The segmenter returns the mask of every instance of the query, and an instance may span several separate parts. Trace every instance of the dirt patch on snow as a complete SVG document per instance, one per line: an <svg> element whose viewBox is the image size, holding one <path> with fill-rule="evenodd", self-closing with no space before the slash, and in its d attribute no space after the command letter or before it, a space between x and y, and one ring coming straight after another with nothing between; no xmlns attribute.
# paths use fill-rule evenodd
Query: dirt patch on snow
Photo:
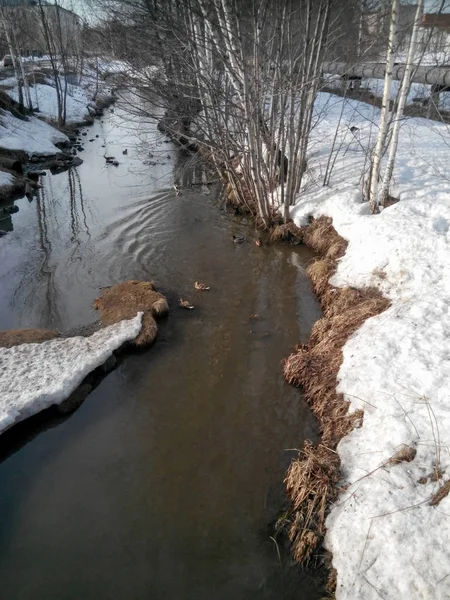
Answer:
<svg viewBox="0 0 450 600"><path fill-rule="evenodd" d="M334 288L328 281L337 270L337 260L345 254L347 242L336 232L329 217L320 217L302 229L302 241L322 256L309 267L308 272L314 290L320 301L324 316L314 324L307 344L301 345L284 361L284 376L290 384L302 387L306 401L311 407L318 421L321 434L321 442L315 445L307 441L297 457L290 465L286 479L287 492L291 502L291 511L288 529L295 559L302 563L308 562L322 544L325 533L325 520L331 505L338 497L338 483L341 477L340 460L336 449L339 441L355 427L361 426L363 417L362 410L348 414L349 404L336 390L338 383L338 374L343 358L342 348L350 336L369 318L379 314L388 308L389 303L376 288ZM330 592L334 594L335 578L332 572L329 581Z"/></svg>

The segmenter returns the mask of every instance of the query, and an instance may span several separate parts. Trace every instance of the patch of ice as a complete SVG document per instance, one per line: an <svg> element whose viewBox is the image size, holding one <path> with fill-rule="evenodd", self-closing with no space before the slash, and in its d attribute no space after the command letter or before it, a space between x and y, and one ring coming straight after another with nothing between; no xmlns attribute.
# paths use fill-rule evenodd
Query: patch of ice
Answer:
<svg viewBox="0 0 450 600"><path fill-rule="evenodd" d="M112 352L125 342L133 339L140 333L142 313L138 313L134 319L126 320L104 328L89 337L78 337L51 340L38 344L24 344L8 349L0 348L0 433L16 423L68 398L88 374L101 365L111 356Z"/></svg>

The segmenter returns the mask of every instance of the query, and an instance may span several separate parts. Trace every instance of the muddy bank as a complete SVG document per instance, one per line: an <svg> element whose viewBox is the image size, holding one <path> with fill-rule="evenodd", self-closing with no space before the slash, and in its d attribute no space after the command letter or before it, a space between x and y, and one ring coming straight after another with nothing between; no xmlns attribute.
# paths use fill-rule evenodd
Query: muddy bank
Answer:
<svg viewBox="0 0 450 600"><path fill-rule="evenodd" d="M349 404L337 390L339 369L342 363L342 349L349 337L369 318L379 314L388 308L389 303L376 288L336 288L328 282L337 270L337 262L345 253L348 243L336 232L329 217L320 217L304 228L300 228L303 242L320 254L320 258L310 265L307 272L325 315L314 323L307 343L300 345L284 362L284 376L291 385L300 386L319 423L321 439L317 444L307 440L288 470L286 480L287 493L291 501L291 514L287 527L295 558L299 563L304 564L317 559L317 551L324 552L321 548L326 531L325 521L331 506L339 494L338 483L341 477L340 464L337 445L353 428L361 426L364 416L362 410L348 414ZM330 558L326 559L330 569L328 591L334 596L336 582Z"/></svg>

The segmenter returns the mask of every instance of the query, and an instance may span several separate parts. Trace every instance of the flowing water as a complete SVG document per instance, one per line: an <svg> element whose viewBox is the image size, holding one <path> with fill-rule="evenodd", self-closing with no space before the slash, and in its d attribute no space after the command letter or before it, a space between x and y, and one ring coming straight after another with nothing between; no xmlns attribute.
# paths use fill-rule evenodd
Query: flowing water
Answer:
<svg viewBox="0 0 450 600"><path fill-rule="evenodd" d="M30 420L0 437L0 597L10 600L159 600L319 599L319 584L289 565L289 558L272 538L271 524L281 506L282 479L294 449L306 438L316 438L315 424L299 393L283 381L280 362L298 341L305 339L319 311L303 269L312 256L303 248L283 246L256 247L251 226L221 208L217 187L196 185L203 179L201 167L192 168L151 124L135 128L118 108L88 130L80 168L56 176L46 175L44 188L34 201L18 200L19 211L6 224L10 232L0 239L0 329L29 326L70 330L98 319L91 305L101 288L127 279L153 279L172 304L168 321L160 323L158 342L148 352L131 354L92 392L80 409L63 422L48 415ZM176 305L180 296L196 305L193 311L184 311ZM204 293L194 291L193 281L204 280L212 289ZM231 242L232 234L245 234L247 243L236 245ZM104 154L116 156L119 167L106 164ZM178 197L173 189L174 177L183 193Z"/></svg>

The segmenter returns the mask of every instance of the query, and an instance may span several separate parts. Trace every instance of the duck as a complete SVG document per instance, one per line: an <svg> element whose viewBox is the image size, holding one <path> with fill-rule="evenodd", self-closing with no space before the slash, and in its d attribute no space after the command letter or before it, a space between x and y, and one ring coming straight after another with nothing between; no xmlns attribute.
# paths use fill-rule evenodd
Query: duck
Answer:
<svg viewBox="0 0 450 600"><path fill-rule="evenodd" d="M232 238L234 243L243 243L245 241L245 237L243 236L239 236L233 235Z"/></svg>
<svg viewBox="0 0 450 600"><path fill-rule="evenodd" d="M195 289L201 291L205 291L210 290L210 287L205 284L201 282L196 281L194 284Z"/></svg>
<svg viewBox="0 0 450 600"><path fill-rule="evenodd" d="M123 151L123 155L127 155L128 153L128 149L126 149Z"/></svg>
<svg viewBox="0 0 450 600"><path fill-rule="evenodd" d="M263 244L262 240L260 237L255 240L255 244L259 247L261 247Z"/></svg>
<svg viewBox="0 0 450 600"><path fill-rule="evenodd" d="M181 191L180 190L176 184L174 184L173 187L177 196L181 195Z"/></svg>
<svg viewBox="0 0 450 600"><path fill-rule="evenodd" d="M179 302L179 306L182 308L187 309L194 309L195 307L187 300L180 298Z"/></svg>

